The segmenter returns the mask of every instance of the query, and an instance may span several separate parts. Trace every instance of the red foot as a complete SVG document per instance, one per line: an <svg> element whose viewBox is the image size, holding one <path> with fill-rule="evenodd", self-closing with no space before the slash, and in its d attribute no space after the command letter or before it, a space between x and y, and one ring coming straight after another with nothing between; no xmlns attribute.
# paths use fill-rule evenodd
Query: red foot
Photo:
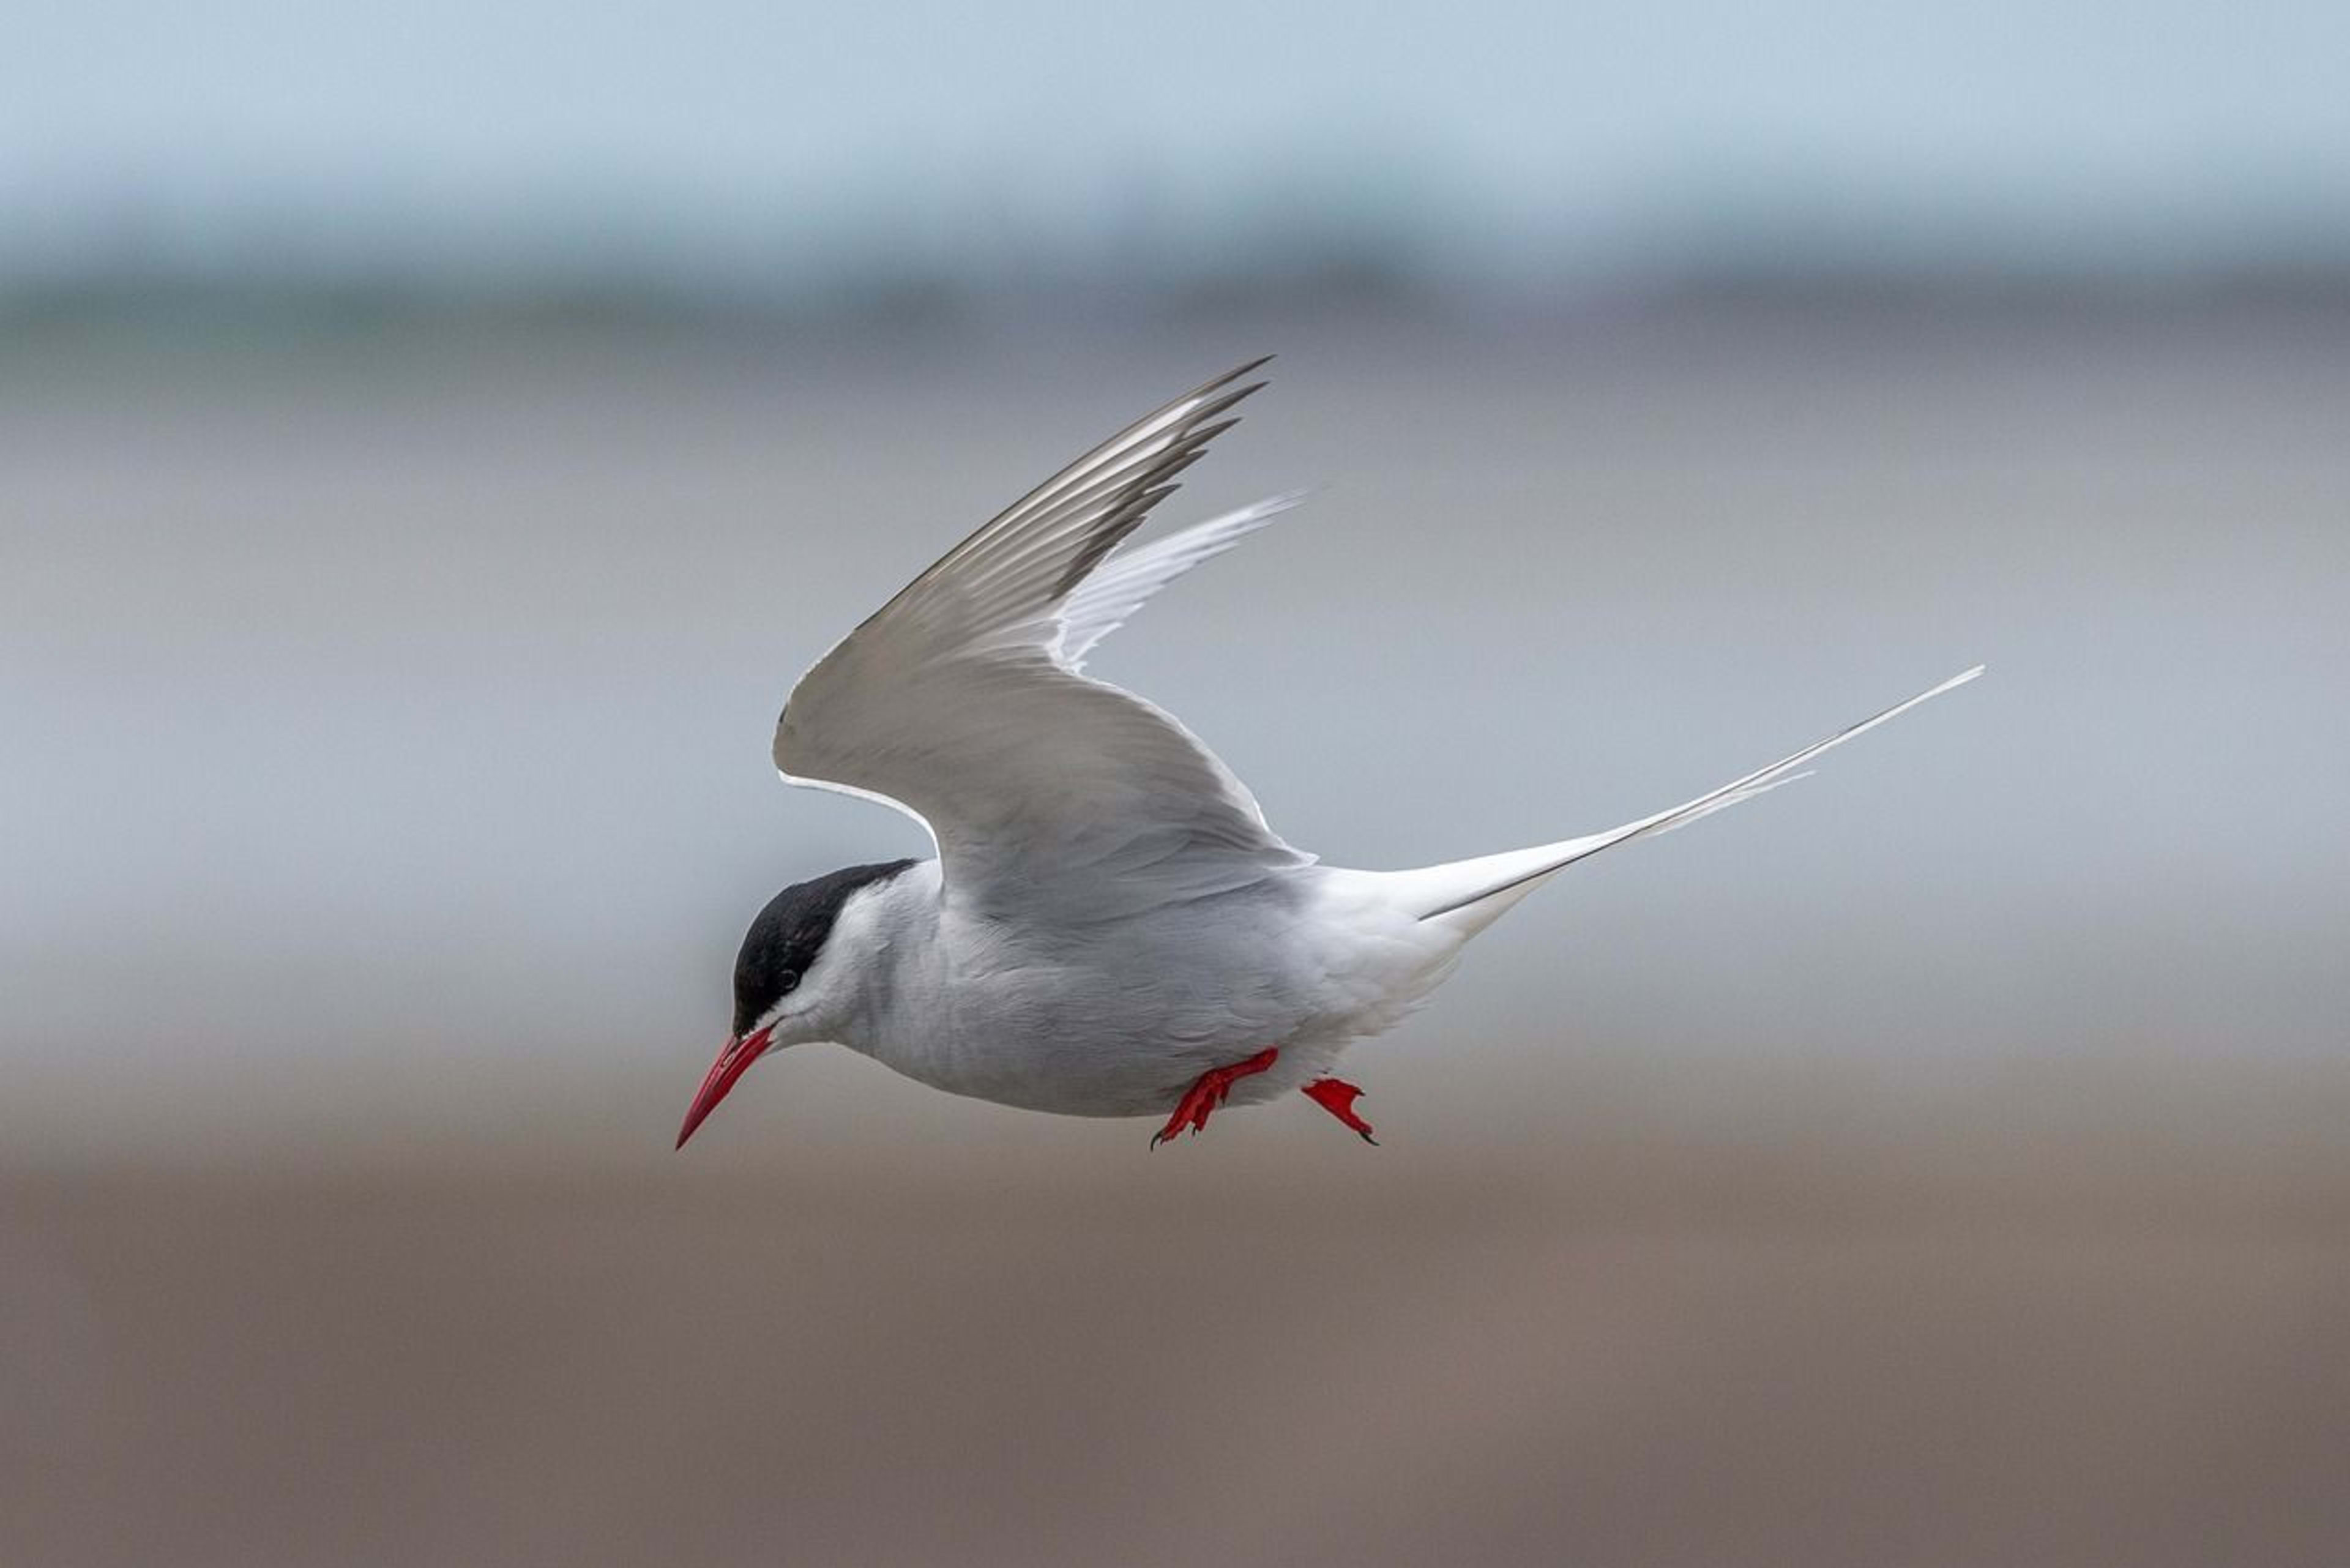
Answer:
<svg viewBox="0 0 2350 1568"><path fill-rule="evenodd" d="M1234 1080L1271 1069L1277 1058L1277 1047L1269 1047L1251 1058L1232 1065L1210 1069L1201 1075L1182 1097L1168 1123L1151 1138L1151 1148L1173 1137L1188 1127L1194 1135L1205 1126L1213 1110L1223 1104Z"/></svg>
<svg viewBox="0 0 2350 1568"><path fill-rule="evenodd" d="M1352 1104L1364 1093L1358 1087L1334 1078L1324 1078L1303 1086L1300 1091L1345 1125L1356 1132L1367 1143L1377 1146L1371 1127L1355 1114Z"/></svg>

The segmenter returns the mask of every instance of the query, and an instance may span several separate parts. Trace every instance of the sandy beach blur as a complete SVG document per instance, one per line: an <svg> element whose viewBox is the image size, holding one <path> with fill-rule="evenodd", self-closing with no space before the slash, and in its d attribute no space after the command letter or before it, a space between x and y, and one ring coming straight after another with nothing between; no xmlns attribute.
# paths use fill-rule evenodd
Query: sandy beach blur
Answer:
<svg viewBox="0 0 2350 1568"><path fill-rule="evenodd" d="M2140 1564L2327 1563L2350 1542L2350 1184L2331 1169L2148 1151L1862 1151L1810 1137L1743 1149L1574 1137L1551 1149L1368 1150L1334 1137L1269 1156L1240 1123L1151 1158L1133 1137L1063 1158L900 1149L848 1160L777 1158L755 1173L404 1170L15 1177L0 1195L0 1317L9 1382L0 1439L0 1555L22 1563L795 1563Z"/></svg>

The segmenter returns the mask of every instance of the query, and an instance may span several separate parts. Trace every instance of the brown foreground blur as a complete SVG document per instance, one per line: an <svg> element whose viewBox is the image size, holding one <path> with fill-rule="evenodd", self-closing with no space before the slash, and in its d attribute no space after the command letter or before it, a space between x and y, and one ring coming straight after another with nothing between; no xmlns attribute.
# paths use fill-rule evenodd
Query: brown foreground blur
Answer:
<svg viewBox="0 0 2350 1568"><path fill-rule="evenodd" d="M598 1175L466 1171L16 1174L0 1186L0 1561L10 1564L1555 1563L1866 1564L2314 1563L2350 1561L2350 1179L2321 1158L2258 1167L2148 1144L2019 1149L1998 1160L1791 1137L1748 1148L1575 1139L1446 1158L1406 1143L1363 1150L1334 1128L1324 1158L1297 1158L1243 1119L1153 1157L944 1149Z"/></svg>

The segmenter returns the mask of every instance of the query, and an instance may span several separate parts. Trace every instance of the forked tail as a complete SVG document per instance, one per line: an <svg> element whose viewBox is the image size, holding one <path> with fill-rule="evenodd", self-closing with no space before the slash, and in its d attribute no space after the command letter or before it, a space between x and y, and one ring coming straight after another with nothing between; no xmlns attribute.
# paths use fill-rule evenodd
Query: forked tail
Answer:
<svg viewBox="0 0 2350 1568"><path fill-rule="evenodd" d="M1550 877L1582 858L1629 840L1678 828L1710 814L1753 797L1805 774L1795 771L1818 755L1979 676L1985 667L1980 665L1785 758L1677 806L1604 832L1538 846L1392 874L1388 886L1399 905L1422 920L1445 920L1467 935L1482 929Z"/></svg>

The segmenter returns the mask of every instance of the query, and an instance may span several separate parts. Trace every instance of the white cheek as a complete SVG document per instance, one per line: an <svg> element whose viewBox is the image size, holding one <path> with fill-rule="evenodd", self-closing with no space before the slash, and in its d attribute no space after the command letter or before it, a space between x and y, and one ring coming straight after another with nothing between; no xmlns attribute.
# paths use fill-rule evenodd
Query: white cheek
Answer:
<svg viewBox="0 0 2350 1568"><path fill-rule="evenodd" d="M851 1027L859 1011L860 996L870 979L876 960L888 950L886 906L877 888L868 887L851 894L837 912L834 926L813 962L803 971L797 987L771 1008L760 1023L775 1030L779 1044L839 1037L839 1032Z"/></svg>
<svg viewBox="0 0 2350 1568"><path fill-rule="evenodd" d="M784 997L761 1018L760 1025L775 1031L777 1046L795 1044L810 1037L806 1031L822 1028L822 1021L831 1008L830 989L839 981L838 966L827 957L820 957L818 962L805 972L796 987Z"/></svg>
<svg viewBox="0 0 2350 1568"><path fill-rule="evenodd" d="M800 986L784 997L759 1020L759 1027L786 1033L794 1021L803 1015L807 1009L809 984L804 980ZM789 1042L778 1041L778 1044Z"/></svg>

